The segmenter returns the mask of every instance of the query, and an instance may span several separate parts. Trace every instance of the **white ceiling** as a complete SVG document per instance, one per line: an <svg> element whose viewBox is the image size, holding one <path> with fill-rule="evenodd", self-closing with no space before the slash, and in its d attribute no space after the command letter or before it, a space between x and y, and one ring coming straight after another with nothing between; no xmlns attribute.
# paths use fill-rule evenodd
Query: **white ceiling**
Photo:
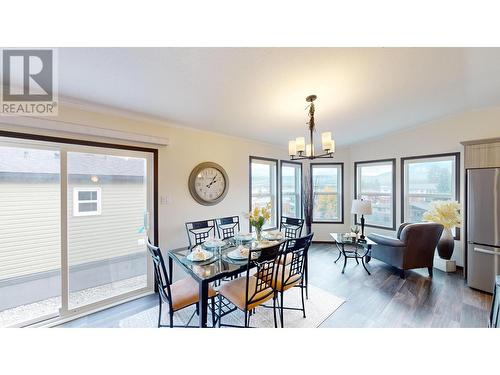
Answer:
<svg viewBox="0 0 500 375"><path fill-rule="evenodd" d="M160 118L185 126L268 142L286 147L287 139L306 134L307 115L305 97L310 94L319 95L316 104L316 121L318 132L329 130L333 133L338 145L346 145L426 122L446 115L482 107L500 105L500 48L483 49L461 48L289 48L59 48L59 95L136 112Z"/></svg>

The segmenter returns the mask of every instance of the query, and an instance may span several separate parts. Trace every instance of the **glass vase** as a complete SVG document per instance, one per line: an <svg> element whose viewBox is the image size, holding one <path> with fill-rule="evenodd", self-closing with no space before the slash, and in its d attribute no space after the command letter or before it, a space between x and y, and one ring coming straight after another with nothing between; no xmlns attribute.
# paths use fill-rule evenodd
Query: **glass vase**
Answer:
<svg viewBox="0 0 500 375"><path fill-rule="evenodd" d="M259 227L254 228L256 229L256 239L257 241L261 241L262 239L262 229L263 228Z"/></svg>

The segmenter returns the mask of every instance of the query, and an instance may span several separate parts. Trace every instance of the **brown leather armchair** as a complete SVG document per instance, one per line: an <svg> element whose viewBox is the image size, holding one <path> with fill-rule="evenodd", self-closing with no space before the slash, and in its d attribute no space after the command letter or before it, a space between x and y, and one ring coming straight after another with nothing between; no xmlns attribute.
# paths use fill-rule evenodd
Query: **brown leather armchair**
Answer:
<svg viewBox="0 0 500 375"><path fill-rule="evenodd" d="M377 243L372 248L371 253L371 257L382 261L399 269L401 278L405 277L405 270L427 267L431 278L433 274L433 262L435 249L440 238L443 228L442 224L426 222L413 224L407 223L403 223L399 228L397 234L397 238L393 238L386 236L372 233L368 235L368 238Z"/></svg>

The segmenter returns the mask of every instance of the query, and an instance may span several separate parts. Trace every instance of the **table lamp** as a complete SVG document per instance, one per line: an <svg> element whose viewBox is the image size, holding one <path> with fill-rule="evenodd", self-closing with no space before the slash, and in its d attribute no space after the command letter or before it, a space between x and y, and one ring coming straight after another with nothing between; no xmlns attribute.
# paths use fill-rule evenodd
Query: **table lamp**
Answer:
<svg viewBox="0 0 500 375"><path fill-rule="evenodd" d="M365 222L364 215L371 215L372 213L372 208L371 201L368 201L360 199L354 199L352 203L352 208L351 213L358 215L361 215L361 234L360 239L363 240L365 239L364 232L364 226Z"/></svg>

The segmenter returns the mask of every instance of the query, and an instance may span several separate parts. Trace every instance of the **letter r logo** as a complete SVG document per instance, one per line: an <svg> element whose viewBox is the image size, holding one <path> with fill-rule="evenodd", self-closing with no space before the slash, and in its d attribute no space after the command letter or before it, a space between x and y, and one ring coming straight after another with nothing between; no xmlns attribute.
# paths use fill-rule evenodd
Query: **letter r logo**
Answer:
<svg viewBox="0 0 500 375"><path fill-rule="evenodd" d="M2 58L3 94L3 101L27 102L44 101L53 101L53 79L54 75L53 68L53 50L10 50L4 49Z"/></svg>

